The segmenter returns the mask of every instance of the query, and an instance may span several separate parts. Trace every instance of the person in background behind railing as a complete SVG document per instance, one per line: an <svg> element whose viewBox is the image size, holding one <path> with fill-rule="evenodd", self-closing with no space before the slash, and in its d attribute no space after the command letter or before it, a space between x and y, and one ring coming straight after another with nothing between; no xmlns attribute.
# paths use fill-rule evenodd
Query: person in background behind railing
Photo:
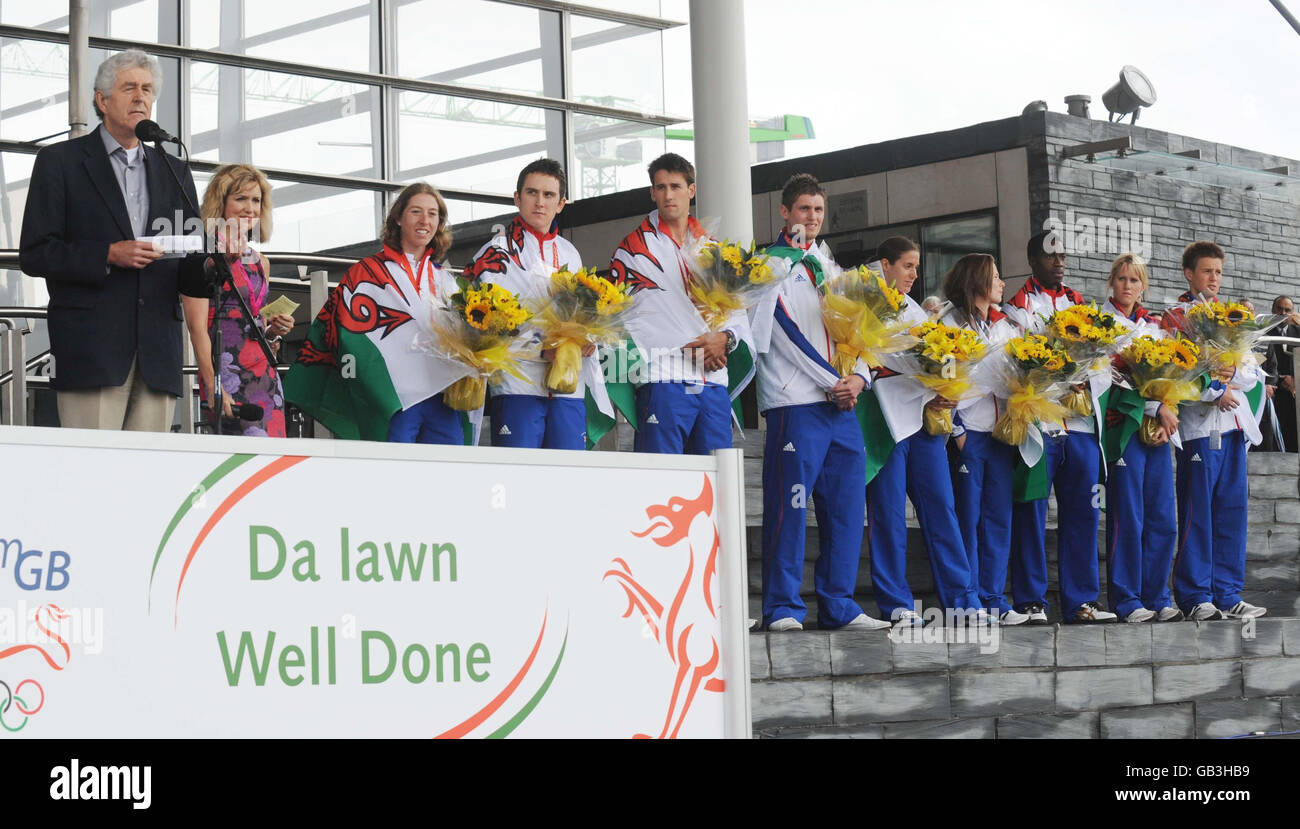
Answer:
<svg viewBox="0 0 1300 829"><path fill-rule="evenodd" d="M181 392L181 314L177 293L178 266L150 241L149 234L181 235L184 227L170 227L175 220L194 217L172 175L176 174L190 200L196 200L192 175L178 159L143 145L134 132L138 123L149 118L163 78L157 59L135 49L112 55L101 64L95 76L94 106L103 123L87 135L44 147L36 157L30 179L20 243L20 267L25 273L45 280L50 298L48 320L60 422L63 427L166 432L172 423L173 401Z"/></svg>
<svg viewBox="0 0 1300 829"><path fill-rule="evenodd" d="M921 304L922 309L928 314L931 319L938 319L944 312L944 302L939 296L931 295L925 298Z"/></svg>
<svg viewBox="0 0 1300 829"><path fill-rule="evenodd" d="M1280 427L1284 445L1278 445L1270 429L1264 429L1264 442L1260 447L1262 451L1297 452L1297 435L1295 381L1291 346L1279 343L1268 346L1267 357L1263 367L1268 379L1268 388L1272 406ZM1275 314L1288 315L1290 320L1271 332L1272 336L1287 337L1296 337L1300 335L1294 304L1290 297L1283 295L1274 300L1271 311Z"/></svg>
<svg viewBox="0 0 1300 829"><path fill-rule="evenodd" d="M284 399L276 367L268 361L252 328L263 328L273 353L278 356L281 338L293 328L293 317L284 313L265 320L260 313L269 295L269 264L266 257L248 245L249 241L264 242L272 231L271 187L263 173L248 164L232 164L219 168L207 186L200 211L206 229L228 262L235 289L242 295L254 317L248 320L234 297L224 292L219 308L212 308L210 278L205 275L202 256L187 260L180 281L183 308L199 372L205 422L210 422L214 390L214 371L210 330L214 319L221 328L222 433L250 436L285 437ZM261 408L261 416L252 420L237 416L242 403Z"/></svg>

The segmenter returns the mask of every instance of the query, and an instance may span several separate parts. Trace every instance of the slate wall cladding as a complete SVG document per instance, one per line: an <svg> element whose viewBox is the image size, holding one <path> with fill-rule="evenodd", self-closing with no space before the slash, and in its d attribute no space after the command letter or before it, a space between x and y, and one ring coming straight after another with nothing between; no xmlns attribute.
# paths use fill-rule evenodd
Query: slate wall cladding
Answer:
<svg viewBox="0 0 1300 829"><path fill-rule="evenodd" d="M1029 145L1031 221L1038 228L1052 215L1063 222L1072 210L1076 229L1084 220L1138 220L1140 227L1150 226L1149 255L1151 285L1148 305L1161 308L1187 288L1181 269L1181 252L1188 242L1198 239L1216 240L1228 252L1222 296L1250 299L1260 311L1267 311L1275 295L1296 292L1300 285L1300 183L1293 177L1300 173L1299 161L1156 130L1048 112L1026 117L1042 120L1041 149ZM1169 165L1167 175L1120 170L1103 160L1090 163L1082 158L1062 159L1060 153L1064 147L1131 135L1134 148L1175 153L1199 149L1202 161L1256 170L1288 166L1293 180L1281 188L1264 179L1226 186L1183 180L1185 173ZM1105 297L1105 278L1117 250L1097 251L1095 242L1090 252L1083 243L1068 251L1067 282L1090 298Z"/></svg>

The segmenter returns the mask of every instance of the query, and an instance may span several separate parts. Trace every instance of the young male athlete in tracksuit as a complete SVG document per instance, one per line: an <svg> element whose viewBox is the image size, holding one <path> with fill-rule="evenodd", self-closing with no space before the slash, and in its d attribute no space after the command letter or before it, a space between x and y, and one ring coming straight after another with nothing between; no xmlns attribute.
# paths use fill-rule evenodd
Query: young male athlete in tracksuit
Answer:
<svg viewBox="0 0 1300 829"><path fill-rule="evenodd" d="M564 268L574 272L583 266L577 248L558 234L556 218L566 203L566 178L560 163L544 157L528 164L519 174L514 199L519 212L504 231L484 245L463 273L465 277L499 285L517 294L522 302L546 297L552 272ZM600 380L592 349L584 353L584 363L577 390L566 395L548 390L544 381L551 364L544 353L541 359L519 360L525 380L500 371L492 378L489 407L492 445L523 448L586 449L586 417L585 396L587 384ZM536 329L526 328L521 335L538 339Z"/></svg>
<svg viewBox="0 0 1300 829"><path fill-rule="evenodd" d="M767 420L763 475L763 622L770 631L801 630L806 611L800 592L804 565L808 499L813 498L818 522L820 554L814 572L820 628L874 629L890 627L888 622L869 618L853 598L860 561L864 522L865 454L862 435L854 410L857 397L869 382L869 365L859 359L855 374L842 379L830 364L835 348L822 321L819 285L833 266L828 249L814 244L825 214L825 192L813 176L797 173L783 187L781 213L786 226L768 253L789 260L793 270L768 303L756 307L754 324L759 408Z"/></svg>
<svg viewBox="0 0 1300 829"><path fill-rule="evenodd" d="M748 319L743 309L732 314L721 331L710 332L688 294L689 275L682 247L707 236L705 230L688 212L695 193L695 167L679 155L667 153L650 163L651 196L657 208L617 246L611 264L611 278L630 286L635 297L625 326L647 363L648 377L640 377L636 392L636 451L672 454L705 454L732 446L732 401L752 375L752 359L745 370L737 366L738 377L729 377L729 356L751 355Z"/></svg>
<svg viewBox="0 0 1300 829"><path fill-rule="evenodd" d="M1055 489L1058 508L1058 566L1063 622L1084 624L1116 621L1116 614L1104 610L1097 602L1100 590L1097 539L1099 511L1097 498L1101 455L1096 418L1104 415L1098 398L1110 385L1110 372L1094 372L1088 384L1094 411L1092 417L1070 416L1062 429L1044 426L1044 458L1047 490ZM1032 274L1003 310L1025 333L1041 333L1052 312L1085 302L1081 295L1063 284L1066 257L1054 233L1043 231L1030 238L1026 251ZM1045 547L1046 491L1041 498L1014 504L1012 527L1012 580L1014 608L1029 615L1029 624L1046 624L1048 579Z"/></svg>
<svg viewBox="0 0 1300 829"><path fill-rule="evenodd" d="M1262 378L1258 365L1236 371L1226 370L1210 379L1199 403L1188 403L1180 411L1181 448L1176 451L1178 520L1178 549L1174 563L1174 598L1190 619L1200 621L1227 618L1250 618L1264 615L1267 610L1241 601L1245 567L1248 487L1246 458L1247 444L1258 445L1261 440L1257 417L1242 397L1257 386ZM1180 330L1189 308L1197 301L1219 302L1225 251L1214 242L1196 241L1186 247L1181 261L1189 289L1163 317L1162 323L1167 329Z"/></svg>

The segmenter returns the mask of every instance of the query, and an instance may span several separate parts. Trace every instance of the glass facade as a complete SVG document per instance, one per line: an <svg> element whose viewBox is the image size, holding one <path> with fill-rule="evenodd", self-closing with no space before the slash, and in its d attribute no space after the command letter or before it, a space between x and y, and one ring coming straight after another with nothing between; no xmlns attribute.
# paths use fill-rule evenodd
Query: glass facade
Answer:
<svg viewBox="0 0 1300 829"><path fill-rule="evenodd" d="M315 0L311 3L255 3L248 0L95 0L90 10L91 72L108 54L94 39L109 37L160 53L164 76L153 118L185 139L193 159L211 164L239 161L265 168L275 185L276 234L270 249L315 252L374 239L390 197L404 184L423 179L447 191L454 223L505 215L519 167L544 154L561 160L569 171L571 199L644 186L644 164L665 149L664 126L677 119L665 112L664 31L684 32L656 0L556 4L523 0ZM36 0L0 0L0 24L24 30L0 41L0 141L62 141L68 124L67 4ZM0 157L1 245L16 248L32 157L10 145ZM12 278L0 276L0 292L9 297ZM195 169L200 192L208 174Z"/></svg>
<svg viewBox="0 0 1300 829"><path fill-rule="evenodd" d="M941 295L942 278L961 256L970 253L986 253L998 258L1000 254L997 215L993 211L977 214L865 229L846 233L832 234L822 237L830 247L840 265L849 268L874 261L876 247L888 237L903 236L918 242L921 254L921 275L912 287L911 296L920 303L928 295Z"/></svg>

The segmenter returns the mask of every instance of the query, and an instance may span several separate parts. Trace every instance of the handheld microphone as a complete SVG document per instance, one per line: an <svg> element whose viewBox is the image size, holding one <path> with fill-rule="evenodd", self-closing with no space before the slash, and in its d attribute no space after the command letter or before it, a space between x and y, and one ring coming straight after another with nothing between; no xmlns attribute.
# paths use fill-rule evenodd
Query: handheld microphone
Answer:
<svg viewBox="0 0 1300 829"><path fill-rule="evenodd" d="M232 406L233 415L235 419L250 421L258 421L262 419L264 414L264 408L258 405L249 403L243 403Z"/></svg>
<svg viewBox="0 0 1300 829"><path fill-rule="evenodd" d="M169 134L154 121L149 119L144 119L137 123L134 131L137 138L142 141L149 142L159 142L180 143L179 139Z"/></svg>

